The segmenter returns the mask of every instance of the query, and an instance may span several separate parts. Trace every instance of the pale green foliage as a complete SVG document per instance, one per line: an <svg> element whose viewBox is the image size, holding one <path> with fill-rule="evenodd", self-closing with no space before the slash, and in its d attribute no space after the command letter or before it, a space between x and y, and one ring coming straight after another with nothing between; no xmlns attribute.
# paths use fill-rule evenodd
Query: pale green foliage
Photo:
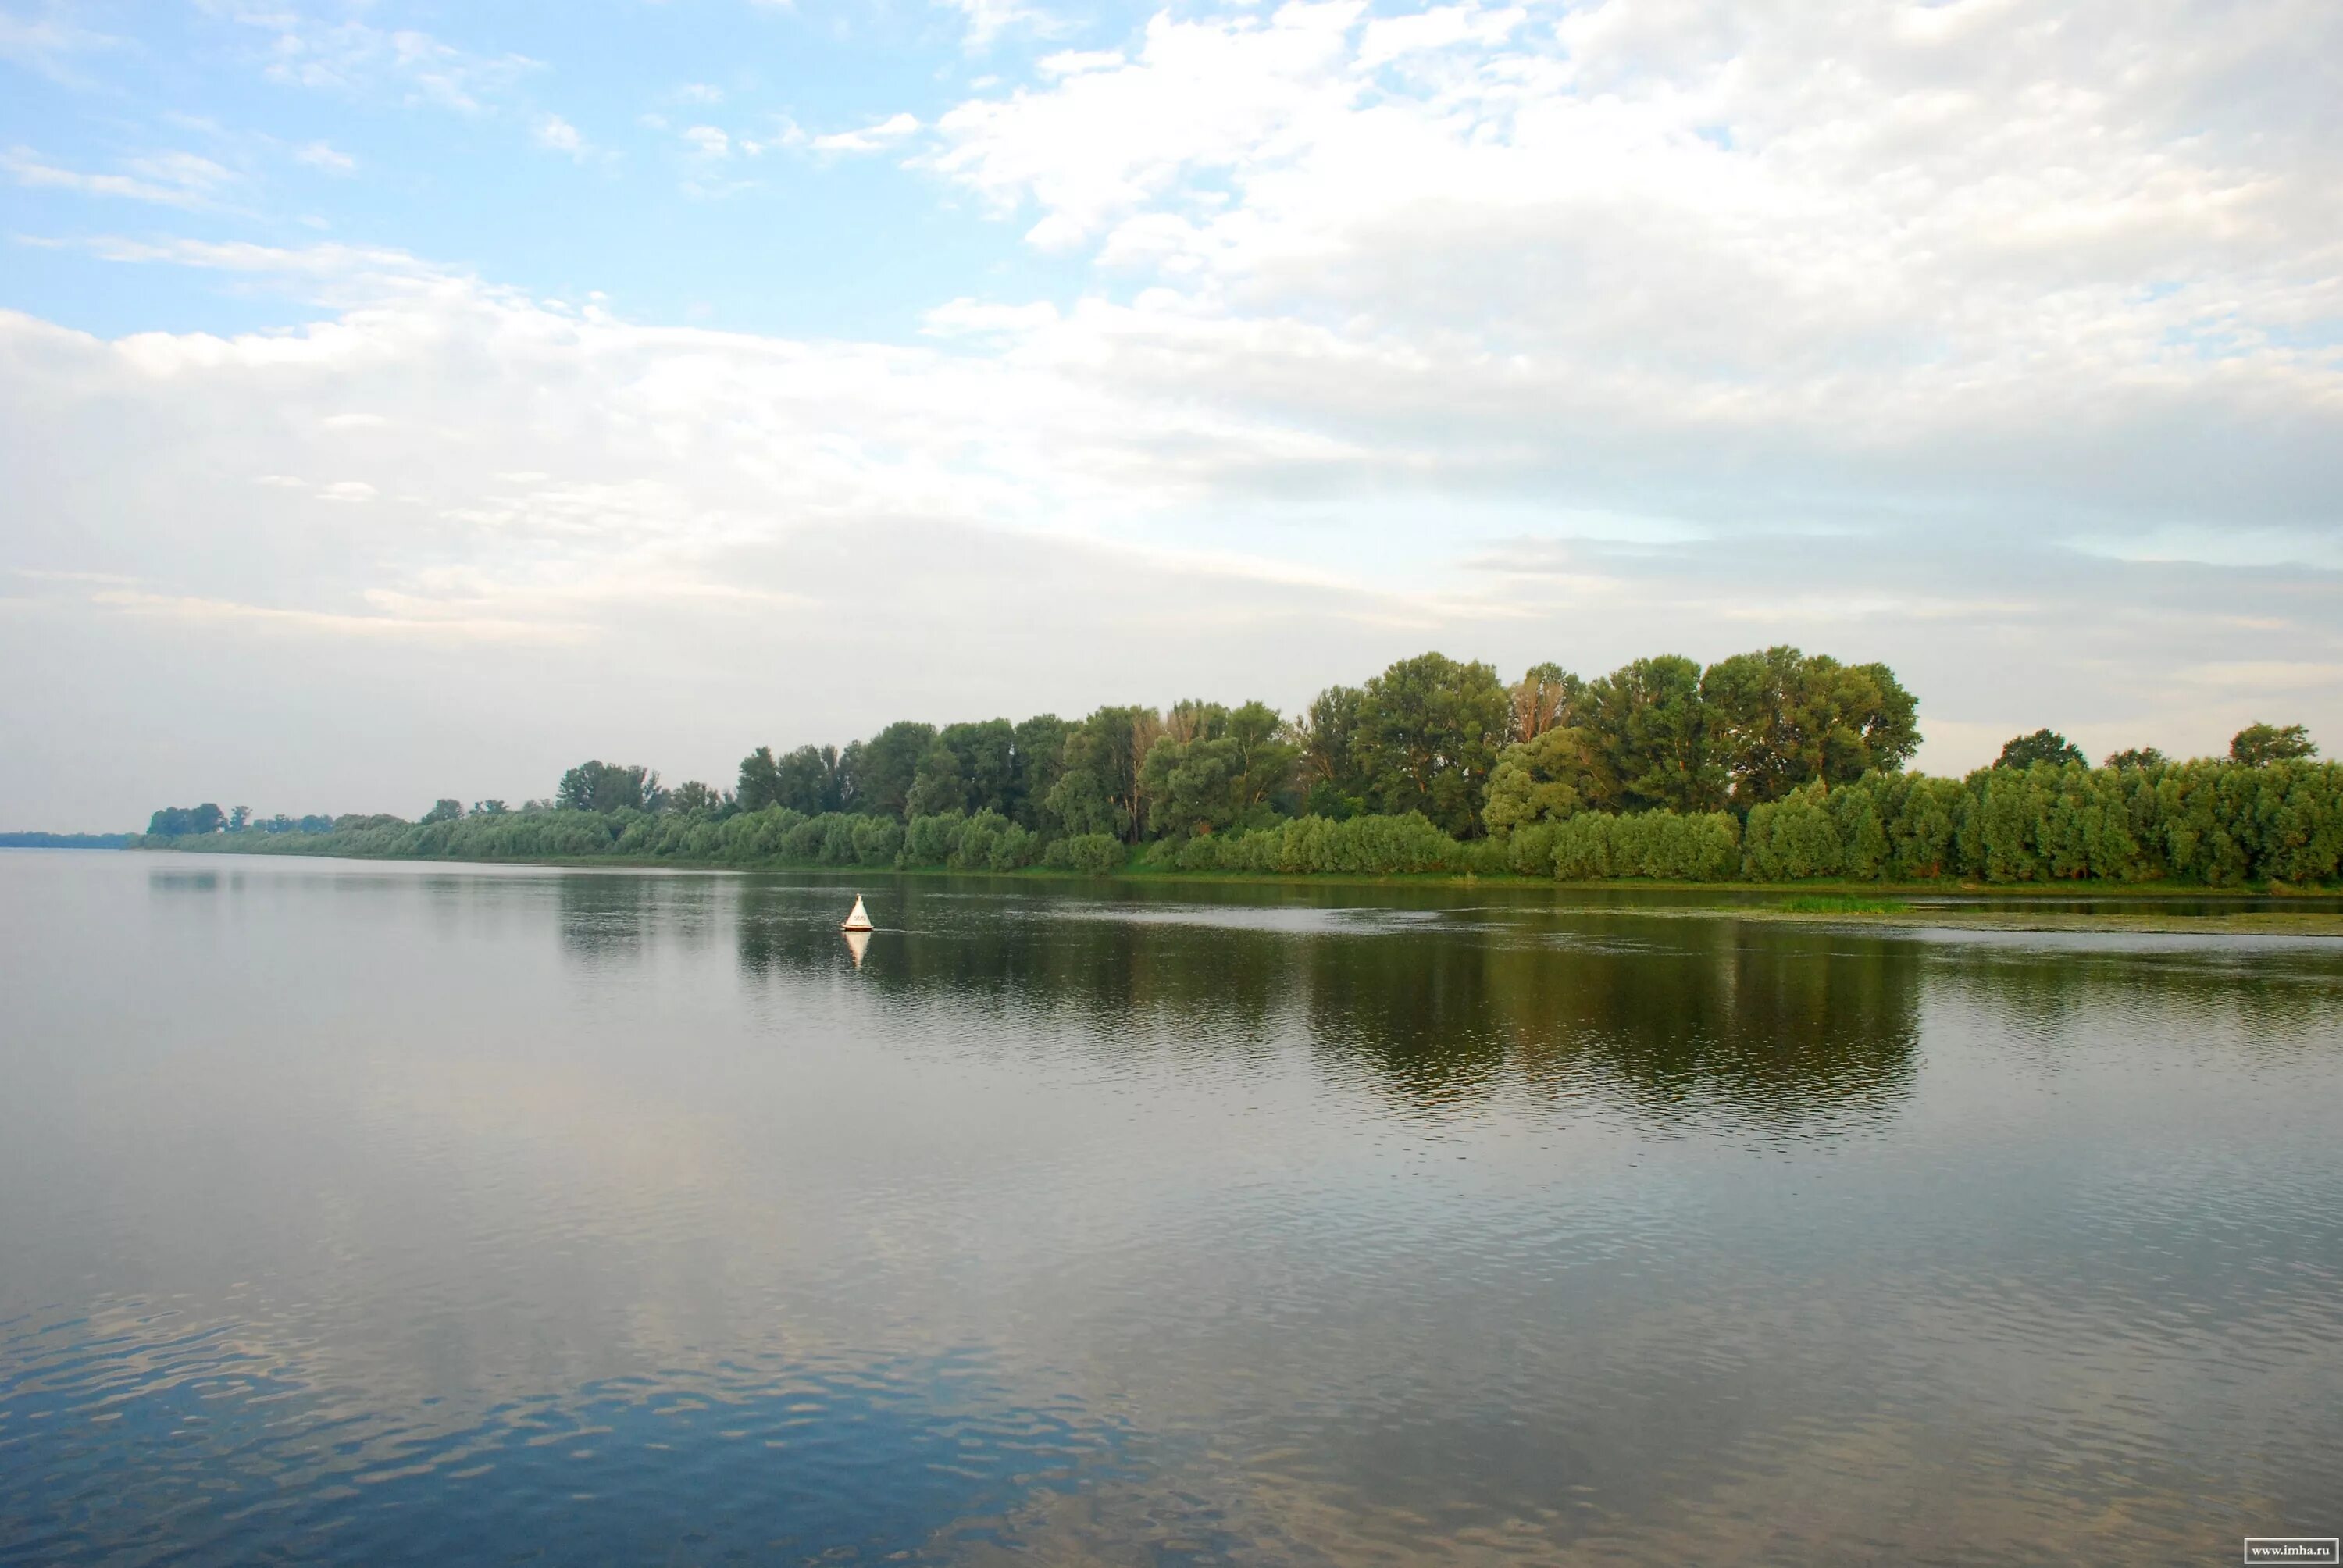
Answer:
<svg viewBox="0 0 2343 1568"><path fill-rule="evenodd" d="M1489 833L1502 838L1533 823L1558 821L1608 802L1615 793L1615 782L1584 731L1568 726L1547 729L1534 738L1508 747L1501 755L1490 779L1484 814Z"/></svg>

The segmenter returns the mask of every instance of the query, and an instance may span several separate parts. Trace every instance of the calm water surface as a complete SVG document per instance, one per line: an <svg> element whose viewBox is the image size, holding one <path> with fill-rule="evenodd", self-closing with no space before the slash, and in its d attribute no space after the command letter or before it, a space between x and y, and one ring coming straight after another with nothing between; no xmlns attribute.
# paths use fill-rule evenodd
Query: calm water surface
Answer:
<svg viewBox="0 0 2343 1568"><path fill-rule="evenodd" d="M848 892L810 879L577 873L126 854L0 852L0 1557L9 1562L1927 1563L2235 1563L2240 1535L2343 1531L2343 945L2240 939L1970 937L1575 912L1543 890L1192 889L1114 895L1021 881L866 880L879 931L858 964L836 929Z"/></svg>

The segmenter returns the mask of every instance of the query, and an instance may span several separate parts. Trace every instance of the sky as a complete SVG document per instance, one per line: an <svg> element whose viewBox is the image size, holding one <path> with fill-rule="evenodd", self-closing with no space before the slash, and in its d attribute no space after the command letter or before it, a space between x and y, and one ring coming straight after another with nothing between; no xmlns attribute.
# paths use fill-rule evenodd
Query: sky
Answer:
<svg viewBox="0 0 2343 1568"><path fill-rule="evenodd" d="M1202 697L1296 707L1427 648L1518 671L1546 659L1591 676L1650 653L1714 658L1779 642L1894 668L1921 701L1924 769L1962 772L2045 724L2086 747L2213 754L2247 721L2300 722L2343 749L2343 8L2328 0L1584 0L1570 5L1061 5L1053 0L608 0L608 4L0 0L0 829L123 830L168 803L417 815L437 798L537 798L588 756L728 785L749 748L845 741L901 717L941 721Z"/></svg>

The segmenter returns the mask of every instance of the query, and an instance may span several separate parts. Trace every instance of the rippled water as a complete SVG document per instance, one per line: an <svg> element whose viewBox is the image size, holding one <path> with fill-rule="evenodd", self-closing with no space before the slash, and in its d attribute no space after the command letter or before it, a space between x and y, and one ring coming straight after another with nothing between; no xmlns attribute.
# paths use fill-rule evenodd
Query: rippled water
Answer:
<svg viewBox="0 0 2343 1568"><path fill-rule="evenodd" d="M1980 937L1568 911L1543 890L1185 889L1107 896L1076 885L908 879L861 884L880 927L858 964L836 928L847 891L820 881L15 851L0 859L0 1549L7 1562L870 1561L1828 1563L2234 1562L2239 1536L2343 1530L2343 946L2238 939Z"/></svg>

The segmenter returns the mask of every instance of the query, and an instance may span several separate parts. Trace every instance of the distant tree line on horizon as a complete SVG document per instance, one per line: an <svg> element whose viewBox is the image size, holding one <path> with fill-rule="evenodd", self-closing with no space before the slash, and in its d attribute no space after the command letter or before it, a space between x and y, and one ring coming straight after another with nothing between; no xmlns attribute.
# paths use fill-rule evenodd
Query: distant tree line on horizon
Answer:
<svg viewBox="0 0 2343 1568"><path fill-rule="evenodd" d="M492 859L611 856L740 863L1111 870L1127 864L1199 870L1504 870L1584 877L1989 876L2074 875L2223 877L2335 875L2324 849L2203 869L2190 855L2098 853L2081 872L2057 850L2013 856L1979 837L1985 800L2006 817L2010 789L1990 775L2163 782L2242 769L2278 769L2316 801L2315 841L2343 834L2336 767L2319 763L2302 726L2252 725L2234 739L2229 759L2173 764L2151 748L2118 752L2095 771L2066 738L2046 729L2011 739L1995 766L1964 780L1924 779L1902 770L1919 742L1916 701L1888 669L1776 647L1707 665L1674 656L1639 659L1591 681L1544 663L1506 685L1492 667L1431 653L1398 662L1360 687L1332 687L1291 719L1261 702L1102 708L1083 719L895 723L849 745L751 750L729 791L695 780L668 788L650 768L589 761L566 771L550 797L521 805L442 799L413 824L387 815L253 819L210 805L156 812L150 836L202 847ZM1862 825L1855 800L1870 801L1885 851ZM2046 845L2058 837L2046 817L2026 829ZM2133 802L2127 830L2157 835Z"/></svg>

